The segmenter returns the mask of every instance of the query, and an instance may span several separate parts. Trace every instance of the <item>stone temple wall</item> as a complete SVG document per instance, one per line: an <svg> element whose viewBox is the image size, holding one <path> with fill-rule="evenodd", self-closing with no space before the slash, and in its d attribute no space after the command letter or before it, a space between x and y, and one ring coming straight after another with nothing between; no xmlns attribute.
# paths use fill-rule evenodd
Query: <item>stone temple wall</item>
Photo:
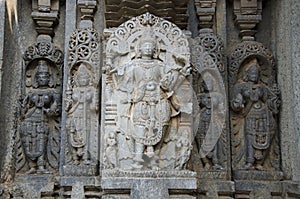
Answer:
<svg viewBox="0 0 300 199"><path fill-rule="evenodd" d="M292 199L300 198L300 130L299 117L300 87L299 16L300 2L295 0L135 0L69 0L65 1L53 0L1 0L0 6L0 198L72 198L77 199L90 198L119 199L132 198L136 199L191 198L235 198L242 199L253 198Z"/></svg>

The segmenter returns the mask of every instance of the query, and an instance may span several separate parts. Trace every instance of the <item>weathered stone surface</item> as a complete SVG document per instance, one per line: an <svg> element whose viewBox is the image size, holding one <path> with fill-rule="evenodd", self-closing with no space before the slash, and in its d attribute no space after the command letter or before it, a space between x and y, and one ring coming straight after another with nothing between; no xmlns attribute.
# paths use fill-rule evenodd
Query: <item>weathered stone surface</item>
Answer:
<svg viewBox="0 0 300 199"><path fill-rule="evenodd" d="M104 123L105 127L103 137L103 158L102 163L105 169L140 170L155 170L159 169L168 170L183 170L191 154L193 135L192 119L193 109L193 94L190 83L190 57L187 36L175 25L151 14L147 13L126 22L112 32L106 43L106 59L105 69L107 74L105 86L102 91L106 94L105 101Z"/></svg>
<svg viewBox="0 0 300 199"><path fill-rule="evenodd" d="M250 199L254 198L291 199L300 198L300 180L299 97L300 93L299 70L299 16L300 2L287 0L217 0L174 0L152 1L83 0L72 1L42 0L24 1L3 0L0 4L0 105L0 198L39 198L43 199L66 198L104 198L108 199L151 198L197 198L226 199L231 198Z"/></svg>

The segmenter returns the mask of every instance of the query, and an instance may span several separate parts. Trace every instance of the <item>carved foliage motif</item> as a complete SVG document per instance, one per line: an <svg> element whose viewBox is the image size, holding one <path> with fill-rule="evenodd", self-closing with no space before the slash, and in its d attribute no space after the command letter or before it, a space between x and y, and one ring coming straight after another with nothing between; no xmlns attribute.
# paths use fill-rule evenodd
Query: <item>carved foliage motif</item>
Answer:
<svg viewBox="0 0 300 199"><path fill-rule="evenodd" d="M95 67L99 65L100 57L100 34L94 29L90 28L86 28L84 29L78 29L73 32L70 38L69 45L69 62L68 60L69 67L73 66L75 64L80 61L85 61L93 65L93 70L96 70L93 72L99 72L99 67Z"/></svg>
<svg viewBox="0 0 300 199"><path fill-rule="evenodd" d="M206 68L215 69L217 66L217 68L223 76L224 74L226 69L225 68L224 47L222 39L217 36L213 33L208 32L210 33L202 33L198 36L195 38L191 40L191 45L192 59L191 61L194 68L200 72Z"/></svg>
<svg viewBox="0 0 300 199"><path fill-rule="evenodd" d="M99 118L98 114L99 106L99 87L100 59L99 55L100 51L100 36L97 31L91 28L84 29L77 29L71 36L69 44L69 48L70 52L68 65L69 65L68 83L66 93L66 97L65 101L67 114L67 131L68 143L66 143L66 160L65 173L67 174L74 173L75 175L84 174L89 174L88 170L92 169L91 174L96 174L96 166L98 158L99 145L98 140L98 130ZM79 168L75 169L74 165Z"/></svg>
<svg viewBox="0 0 300 199"><path fill-rule="evenodd" d="M24 172L28 174L37 173L48 173L58 168L58 164L60 144L60 124L61 102L61 79L62 77L61 70L63 55L61 51L51 43L45 42L40 42L28 48L24 55L25 66L24 69L25 73L23 95L21 110L21 127L20 132L17 136L16 149L16 165L17 171Z"/></svg>
<svg viewBox="0 0 300 199"><path fill-rule="evenodd" d="M224 170L226 167L227 156L226 125L225 121L226 115L226 88L223 80L225 76L225 65L223 53L223 43L221 39L216 36L211 32L198 34L199 36L191 40L192 64L193 64L194 72L193 79L194 77L194 89L197 95L198 103L200 108L198 120L198 130L195 139L195 149L190 164L195 170Z"/></svg>
<svg viewBox="0 0 300 199"><path fill-rule="evenodd" d="M279 154L277 128L277 115L279 111L280 101L279 97L280 93L275 77L276 77L274 59L271 53L261 44L257 42L243 42L236 46L230 57L230 74L231 93L230 102L232 110L231 122L232 126L232 147L233 169L241 169L274 170L279 170Z"/></svg>
<svg viewBox="0 0 300 199"><path fill-rule="evenodd" d="M153 169L157 168L168 169L184 169L186 163L190 156L192 135L191 123L192 105L192 95L188 78L190 70L189 61L189 48L187 38L180 29L173 24L147 13L124 23L111 34L106 43L106 87L105 134L104 138L105 142L104 167L108 169L120 168L126 170Z"/></svg>

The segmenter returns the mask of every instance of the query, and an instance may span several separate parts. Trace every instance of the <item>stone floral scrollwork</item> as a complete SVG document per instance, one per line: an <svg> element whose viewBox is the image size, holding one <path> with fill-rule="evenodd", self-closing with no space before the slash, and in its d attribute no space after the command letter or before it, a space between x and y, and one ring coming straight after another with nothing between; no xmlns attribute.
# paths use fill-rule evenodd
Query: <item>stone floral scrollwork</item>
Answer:
<svg viewBox="0 0 300 199"><path fill-rule="evenodd" d="M20 132L17 136L16 149L16 165L17 171L29 174L44 174L51 173L58 168L58 163L60 147L60 124L61 102L61 66L63 58L62 52L50 43L46 42L40 42L28 48L24 56L25 66L24 89L21 107L21 127Z"/></svg>
<svg viewBox="0 0 300 199"><path fill-rule="evenodd" d="M225 65L224 51L224 47L222 39L217 36L212 32L201 32L197 37L192 40L192 60L191 60L195 68L202 68L200 69L209 68L213 69L217 67L220 73L224 76L226 70Z"/></svg>
<svg viewBox="0 0 300 199"><path fill-rule="evenodd" d="M108 39L106 45L106 88L107 96L106 100L105 133L106 147L104 157L106 161L103 166L107 169L118 168L124 170L157 169L184 169L190 155L192 135L192 95L189 83L190 68L189 63L189 54L187 38L177 26L147 13L126 22L115 30Z"/></svg>
<svg viewBox="0 0 300 199"><path fill-rule="evenodd" d="M251 170L279 170L278 140L277 129L277 115L279 111L280 101L279 97L280 92L275 79L275 70L273 58L267 49L257 42L244 42L235 48L231 57L231 81L236 83L232 84L231 95L232 123L233 135L232 133L233 145L233 157L234 169Z"/></svg>

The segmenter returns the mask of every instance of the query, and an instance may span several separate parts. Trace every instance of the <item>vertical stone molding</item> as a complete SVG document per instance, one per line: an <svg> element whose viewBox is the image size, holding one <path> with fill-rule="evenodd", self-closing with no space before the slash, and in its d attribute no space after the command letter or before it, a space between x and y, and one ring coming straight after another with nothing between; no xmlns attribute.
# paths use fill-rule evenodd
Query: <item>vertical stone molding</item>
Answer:
<svg viewBox="0 0 300 199"><path fill-rule="evenodd" d="M69 41L69 56L67 69L68 73L66 74L67 78L67 87L65 91L66 97L64 100L65 104L65 111L67 112L66 125L66 129L65 158L65 162L63 167L64 175L82 175L86 176L97 175L98 171L99 151L99 138L100 134L99 129L99 97L100 75L101 71L100 62L101 43L100 34L93 27L93 14L96 8L96 1L84 1L78 0L78 7L81 13L81 20L79 24L80 28L76 29L72 34Z"/></svg>
<svg viewBox="0 0 300 199"><path fill-rule="evenodd" d="M199 21L199 28L202 29L207 28L211 30L214 24L214 20L216 8L216 5L217 1L215 0L195 0L195 5L197 14Z"/></svg>
<svg viewBox="0 0 300 199"><path fill-rule="evenodd" d="M262 0L234 0L234 6L235 22L238 27L240 30L240 34L239 34L243 41L244 40L254 40L256 31L256 26L262 19Z"/></svg>
<svg viewBox="0 0 300 199"><path fill-rule="evenodd" d="M33 0L32 3L32 13L31 15L36 24L36 30L39 35L43 35L43 34L47 35L54 36L54 28L57 23L58 23L59 11L59 0Z"/></svg>

